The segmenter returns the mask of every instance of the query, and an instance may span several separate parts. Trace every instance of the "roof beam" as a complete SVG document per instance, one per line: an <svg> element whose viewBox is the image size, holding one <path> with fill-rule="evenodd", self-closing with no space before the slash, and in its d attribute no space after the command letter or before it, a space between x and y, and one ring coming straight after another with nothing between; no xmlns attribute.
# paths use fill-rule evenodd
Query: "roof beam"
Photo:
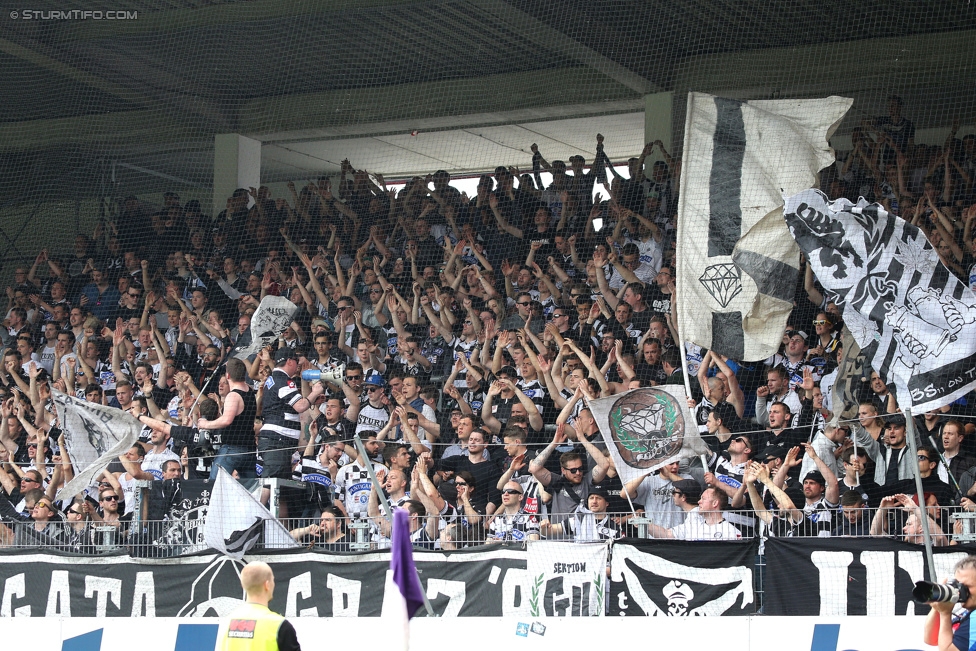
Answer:
<svg viewBox="0 0 976 651"><path fill-rule="evenodd" d="M586 46L556 29L501 0L478 0L473 6L492 15L509 30L525 37L545 48L562 54L616 81L622 85L642 95L658 92L662 89L643 77Z"/></svg>

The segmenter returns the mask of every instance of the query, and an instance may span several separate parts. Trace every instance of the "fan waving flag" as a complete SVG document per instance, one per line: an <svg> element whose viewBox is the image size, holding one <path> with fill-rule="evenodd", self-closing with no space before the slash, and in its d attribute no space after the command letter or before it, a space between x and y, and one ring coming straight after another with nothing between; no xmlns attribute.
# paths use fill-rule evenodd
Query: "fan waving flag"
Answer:
<svg viewBox="0 0 976 651"><path fill-rule="evenodd" d="M285 297L268 295L262 300L252 316L249 330L240 337L235 347L231 351L230 356L240 359L245 359L252 355L257 354L261 349L275 341L293 321L299 310L297 306Z"/></svg>
<svg viewBox="0 0 976 651"><path fill-rule="evenodd" d="M832 203L818 190L808 190L787 198L784 215L791 233L808 258L814 273L829 297L842 311L843 320L860 347L866 363L889 385L894 385L899 406L923 413L949 404L976 386L976 294L944 266L923 231L862 198L856 205L843 198Z"/></svg>
<svg viewBox="0 0 976 651"><path fill-rule="evenodd" d="M799 252L781 222L782 197L815 185L818 171L835 161L827 140L852 104L852 99L837 97L802 100L736 100L689 92L678 212L677 263L676 281L678 296L679 326L683 339L740 361L765 359L778 351L786 320L792 308L798 273Z"/></svg>
<svg viewBox="0 0 976 651"><path fill-rule="evenodd" d="M621 481L625 484L631 480L648 474L669 463L709 453L708 449L701 437L685 402L684 388L677 385L661 385L653 388L640 388L605 398L588 401L588 406L610 451Z"/></svg>
<svg viewBox="0 0 976 651"><path fill-rule="evenodd" d="M282 549L300 547L286 528L250 493L224 469L220 467L213 489L204 525L204 539L209 547L238 560L261 543L265 549Z"/></svg>

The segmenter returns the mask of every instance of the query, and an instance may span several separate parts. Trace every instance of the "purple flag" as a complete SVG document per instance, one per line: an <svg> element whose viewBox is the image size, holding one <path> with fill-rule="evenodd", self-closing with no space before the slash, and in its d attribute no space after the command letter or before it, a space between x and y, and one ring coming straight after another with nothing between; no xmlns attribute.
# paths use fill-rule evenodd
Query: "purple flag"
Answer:
<svg viewBox="0 0 976 651"><path fill-rule="evenodd" d="M424 599L423 590L414 564L410 530L409 515L406 510L396 509L394 513L392 536L392 550L390 565L394 583L398 589L405 605L408 619L413 617L418 610L424 606Z"/></svg>

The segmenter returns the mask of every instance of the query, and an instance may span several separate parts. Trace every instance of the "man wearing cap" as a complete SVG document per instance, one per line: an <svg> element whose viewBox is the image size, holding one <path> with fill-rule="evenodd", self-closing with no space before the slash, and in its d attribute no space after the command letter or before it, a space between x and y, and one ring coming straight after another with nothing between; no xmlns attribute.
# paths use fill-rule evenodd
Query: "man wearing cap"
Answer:
<svg viewBox="0 0 976 651"><path fill-rule="evenodd" d="M817 469L809 472L803 476L803 493L805 500L802 510L805 517L804 522L798 526L798 535L823 536L829 536L833 528L832 513L838 508L840 500L840 490L836 475L824 461L820 459L812 445L804 443L805 456L813 459Z"/></svg>
<svg viewBox="0 0 976 651"><path fill-rule="evenodd" d="M298 372L297 356L291 348L283 347L275 353L276 366L264 384L262 404L262 426L260 431L258 448L262 458L262 477L292 478L291 458L297 447L301 432L300 414L312 408L315 401L325 390L321 382L314 382L308 397L303 397L293 378Z"/></svg>
<svg viewBox="0 0 976 651"><path fill-rule="evenodd" d="M545 519L541 524L541 530L543 534L552 535L572 534L576 543L600 542L610 540L617 540L624 535L615 528L615 524L607 512L610 497L608 492L603 487L595 487L590 492L587 498L586 506L581 505L573 515L563 523L551 524Z"/></svg>
<svg viewBox="0 0 976 651"><path fill-rule="evenodd" d="M857 428L855 433L857 446L866 450L868 454L875 462L875 482L881 486L893 484L899 480L914 478L914 469L917 461L910 458L906 438L906 422L904 416L900 414L887 415L884 432L888 446L882 447L864 428Z"/></svg>
<svg viewBox="0 0 976 651"><path fill-rule="evenodd" d="M385 393L386 382L380 374L372 374L365 379L364 384L367 395L367 400L362 402L356 422L356 433L367 431L380 431L385 427L390 418L389 400Z"/></svg>

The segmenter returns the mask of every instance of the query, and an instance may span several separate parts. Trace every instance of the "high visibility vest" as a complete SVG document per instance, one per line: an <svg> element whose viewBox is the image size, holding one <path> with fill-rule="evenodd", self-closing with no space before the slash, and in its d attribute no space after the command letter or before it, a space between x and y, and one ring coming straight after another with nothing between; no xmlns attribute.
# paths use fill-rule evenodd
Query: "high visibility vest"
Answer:
<svg viewBox="0 0 976 651"><path fill-rule="evenodd" d="M234 611L230 616L229 620L222 621L219 630L217 640L217 651L278 651L277 638L278 632L284 617L273 612L264 606L252 603L246 603Z"/></svg>

